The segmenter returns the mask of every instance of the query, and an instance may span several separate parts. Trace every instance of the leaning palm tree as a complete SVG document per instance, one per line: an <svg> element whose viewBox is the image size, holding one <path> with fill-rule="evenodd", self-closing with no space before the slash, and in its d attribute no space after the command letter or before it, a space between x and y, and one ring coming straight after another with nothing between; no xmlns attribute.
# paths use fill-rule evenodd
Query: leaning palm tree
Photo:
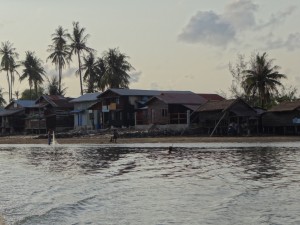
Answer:
<svg viewBox="0 0 300 225"><path fill-rule="evenodd" d="M106 53L105 51L103 58L105 67L105 70L103 78L105 85L110 88L128 88L129 82L130 77L128 73L126 73L133 69L134 69L131 65L127 60L129 57L122 53L117 49L113 49L109 49Z"/></svg>
<svg viewBox="0 0 300 225"><path fill-rule="evenodd" d="M80 28L79 23L80 22L73 22L73 32L70 34L68 34L68 38L70 41L70 49L71 47L70 55L74 55L73 54L77 55L78 61L78 70L80 78L80 83L81 95L83 95L82 75L81 72L81 55L86 52L89 53L94 51L93 49L86 46L87 40L89 36L89 34L85 35L84 32L85 32L85 28Z"/></svg>
<svg viewBox="0 0 300 225"><path fill-rule="evenodd" d="M242 83L242 85L248 95L254 95L258 94L258 96L260 103L260 107L264 108L267 102L270 101L272 94L277 93L278 86L282 86L281 79L286 78L286 75L278 72L280 68L278 65L273 66L273 59L267 60L267 56L266 52L261 55L258 53L251 62L250 68L243 71L244 77Z"/></svg>
<svg viewBox="0 0 300 225"><path fill-rule="evenodd" d="M63 27L59 26L52 35L52 43L53 44L49 45L48 52L51 52L47 59L48 60L49 59L53 61L51 62L55 65L58 70L59 75L58 76L58 92L62 91L61 90L62 73L62 69L67 65L65 64L69 64L71 58L70 57L70 48L67 44L67 39L68 33L67 35L67 30L62 28Z"/></svg>
<svg viewBox="0 0 300 225"><path fill-rule="evenodd" d="M23 81L24 79L28 79L30 91L30 99L32 95L31 94L32 86L34 86L36 97L38 94L38 88L43 82L43 76L45 75L45 71L42 65L42 61L35 56L34 52L27 51L25 60L22 63L23 67L24 67L22 75L20 77L20 81Z"/></svg>
<svg viewBox="0 0 300 225"><path fill-rule="evenodd" d="M2 43L0 49L0 55L2 56L1 61L1 71L6 71L9 93L9 100L13 99L12 98L12 82L11 80L13 79L11 71L13 70L13 71L15 70L10 67L13 65L15 65L15 61L18 57L18 53L16 53L16 49L12 46L14 45L8 41L6 42ZM11 78L9 75L10 72Z"/></svg>

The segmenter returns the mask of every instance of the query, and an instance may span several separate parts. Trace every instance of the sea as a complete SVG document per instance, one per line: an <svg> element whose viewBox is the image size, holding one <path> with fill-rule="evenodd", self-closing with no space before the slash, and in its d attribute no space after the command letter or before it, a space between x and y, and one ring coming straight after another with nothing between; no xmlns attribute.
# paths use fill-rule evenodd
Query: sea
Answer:
<svg viewBox="0 0 300 225"><path fill-rule="evenodd" d="M7 225L79 225L83 224L110 225L232 225L300 225L300 142L275 143L196 143L116 144L94 145L85 144L67 145L0 145L0 219ZM168 151L171 146L173 151Z"/></svg>

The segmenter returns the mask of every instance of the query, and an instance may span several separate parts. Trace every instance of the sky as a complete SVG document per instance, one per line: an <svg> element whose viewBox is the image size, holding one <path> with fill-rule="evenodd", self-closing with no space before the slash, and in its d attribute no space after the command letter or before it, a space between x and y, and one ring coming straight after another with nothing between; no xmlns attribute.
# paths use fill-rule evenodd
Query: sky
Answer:
<svg viewBox="0 0 300 225"><path fill-rule="evenodd" d="M51 43L51 36L59 25L71 32L73 22L78 21L81 27L86 27L86 33L90 34L87 45L96 50L99 57L110 48L119 48L120 52L129 56L128 60L135 69L130 72L131 78L130 89L176 90L188 90L198 93L224 93L230 98L229 88L232 82L232 76L229 71L227 64L237 62L237 54L244 54L247 60L255 52L263 53L267 52L269 58L275 60L274 64L279 65L282 73L286 74L288 79L283 82L287 86L293 85L300 90L300 28L299 24L300 12L300 0L294 0L178 0L42 0L0 0L0 42L11 42L19 54L19 61L24 60L26 51L33 51L43 62L48 77L57 76L58 72L47 58L50 53L46 51ZM73 62L63 70L63 82L69 97L79 97L80 93L79 78L75 74L78 65L75 56ZM27 80L20 83L17 78L13 90L21 92L29 86ZM8 87L5 72L0 72L0 87L7 91ZM18 73L22 73L21 67Z"/></svg>

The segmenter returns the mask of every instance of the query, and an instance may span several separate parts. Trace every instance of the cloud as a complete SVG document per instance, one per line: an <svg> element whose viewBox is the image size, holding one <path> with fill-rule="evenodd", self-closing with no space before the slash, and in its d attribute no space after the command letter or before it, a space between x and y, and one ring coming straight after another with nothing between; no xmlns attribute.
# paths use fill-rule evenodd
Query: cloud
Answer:
<svg viewBox="0 0 300 225"><path fill-rule="evenodd" d="M273 40L273 34L270 34L268 40L266 44L266 48L269 49L273 49L286 48L286 50L291 51L292 51L296 50L300 48L300 33L290 33L286 39L278 38L275 40Z"/></svg>
<svg viewBox="0 0 300 225"><path fill-rule="evenodd" d="M129 74L130 76L130 82L133 83L137 83L139 80L142 74L142 71L135 71Z"/></svg>
<svg viewBox="0 0 300 225"><path fill-rule="evenodd" d="M255 14L258 8L258 5L254 4L251 0L239 0L227 5L225 8L224 14L221 16L230 23L235 29L236 30L245 30L256 26L256 23Z"/></svg>
<svg viewBox="0 0 300 225"><path fill-rule="evenodd" d="M244 33L249 31L255 33L255 31L264 29L269 27L273 28L284 22L287 17L296 10L293 6L289 7L285 10L272 14L269 20L264 22L258 22L257 17L259 6L251 0L237 0L226 5L223 12L219 14L213 11L198 11L190 20L178 36L178 40L188 43L193 43L191 44L200 43L220 47L227 47L229 44L234 43L245 44L245 38ZM282 41L278 40L274 43L269 43L270 46L274 45L275 46L281 44L291 50L295 46L297 46L296 42L298 38L298 35L292 34L286 39L292 41L291 47L287 43L283 44ZM247 34L249 39L252 36Z"/></svg>
<svg viewBox="0 0 300 225"><path fill-rule="evenodd" d="M297 7L293 6L291 6L286 9L286 10L275 13L277 14L272 14L270 18L267 22L263 22L256 27L257 30L263 29L269 27L274 27L284 22L287 17L291 16L291 14L295 11Z"/></svg>
<svg viewBox="0 0 300 225"><path fill-rule="evenodd" d="M197 43L199 42L211 45L221 46L225 46L234 39L235 35L235 31L231 24L225 20L219 15L218 15L212 11L207 12L203 12L199 11L195 16L193 16L187 26L183 29L182 33L178 36L179 40L189 43Z"/></svg>

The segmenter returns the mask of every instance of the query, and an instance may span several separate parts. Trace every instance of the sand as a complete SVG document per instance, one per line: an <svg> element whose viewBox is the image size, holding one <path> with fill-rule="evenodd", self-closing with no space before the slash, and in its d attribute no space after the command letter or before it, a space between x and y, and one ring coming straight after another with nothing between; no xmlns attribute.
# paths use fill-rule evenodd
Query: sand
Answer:
<svg viewBox="0 0 300 225"><path fill-rule="evenodd" d="M243 137L205 137L201 136L197 137L185 136L176 136L172 137L159 137L151 138L153 137L143 138L119 138L116 143L199 143L222 142L236 142L240 143L245 142L252 142L250 143L259 142L291 142L300 141L300 136L273 136ZM60 144L105 144L110 143L110 135L92 135L90 136L86 136L70 138L56 138L56 141ZM0 137L0 144L47 144L47 139L39 139L35 136L7 136L5 137Z"/></svg>

